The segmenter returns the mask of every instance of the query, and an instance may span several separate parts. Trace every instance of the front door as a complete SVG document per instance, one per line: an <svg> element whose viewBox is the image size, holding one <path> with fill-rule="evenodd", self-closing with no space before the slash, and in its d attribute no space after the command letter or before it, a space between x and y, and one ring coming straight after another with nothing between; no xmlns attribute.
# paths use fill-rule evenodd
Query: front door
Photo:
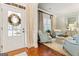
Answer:
<svg viewBox="0 0 79 59"><path fill-rule="evenodd" d="M18 49L26 47L25 46L25 10L21 8L9 5L5 4L2 5L3 11L3 52L7 52L12 51Z"/></svg>

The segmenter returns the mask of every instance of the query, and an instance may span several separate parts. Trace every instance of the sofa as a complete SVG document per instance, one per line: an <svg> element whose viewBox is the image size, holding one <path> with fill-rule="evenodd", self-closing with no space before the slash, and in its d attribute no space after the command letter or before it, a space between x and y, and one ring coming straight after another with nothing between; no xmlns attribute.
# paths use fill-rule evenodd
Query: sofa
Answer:
<svg viewBox="0 0 79 59"><path fill-rule="evenodd" d="M65 49L66 50L73 56L79 56L79 35L75 35L72 37L70 37L66 39L63 46Z"/></svg>

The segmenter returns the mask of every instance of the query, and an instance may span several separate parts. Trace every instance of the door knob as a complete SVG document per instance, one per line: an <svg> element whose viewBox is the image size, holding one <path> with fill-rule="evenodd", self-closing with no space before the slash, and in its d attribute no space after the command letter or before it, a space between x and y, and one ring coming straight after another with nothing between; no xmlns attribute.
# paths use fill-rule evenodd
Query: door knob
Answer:
<svg viewBox="0 0 79 59"><path fill-rule="evenodd" d="M24 34L24 29L23 32Z"/></svg>
<svg viewBox="0 0 79 59"><path fill-rule="evenodd" d="M22 32L24 33L24 27Z"/></svg>

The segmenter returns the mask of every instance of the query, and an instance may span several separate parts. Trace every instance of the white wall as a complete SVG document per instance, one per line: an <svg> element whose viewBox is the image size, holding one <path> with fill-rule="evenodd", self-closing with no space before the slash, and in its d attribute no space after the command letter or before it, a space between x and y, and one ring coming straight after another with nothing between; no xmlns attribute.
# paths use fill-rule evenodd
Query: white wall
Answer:
<svg viewBox="0 0 79 59"><path fill-rule="evenodd" d="M28 31L27 29L28 36L28 40L27 42L28 44L28 48L34 47L38 47L37 41L38 39L38 35L37 37L38 33L37 35L38 31L38 4L36 3L30 3L26 5L26 9L27 13L26 12L28 19L27 17L27 21L28 29L27 27Z"/></svg>
<svg viewBox="0 0 79 59"><path fill-rule="evenodd" d="M73 16L77 18L78 24L79 22L79 12L75 12L73 13L69 13L62 16L58 16L56 20L56 23L57 27L56 25L57 29L62 29L62 30L66 29L67 21L68 16L69 17L73 17Z"/></svg>
<svg viewBox="0 0 79 59"><path fill-rule="evenodd" d="M35 48L38 47L38 42L37 44L38 40L38 4L32 4L34 5L33 10L34 23L33 36L33 45Z"/></svg>
<svg viewBox="0 0 79 59"><path fill-rule="evenodd" d="M60 16L56 18L56 28L59 29L64 30L66 27L66 21L65 16Z"/></svg>

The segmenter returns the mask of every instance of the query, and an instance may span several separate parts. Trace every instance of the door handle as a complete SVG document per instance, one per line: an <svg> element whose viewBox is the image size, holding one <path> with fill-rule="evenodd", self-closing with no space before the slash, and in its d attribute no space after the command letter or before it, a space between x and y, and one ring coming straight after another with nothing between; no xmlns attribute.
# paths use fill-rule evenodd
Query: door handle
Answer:
<svg viewBox="0 0 79 59"><path fill-rule="evenodd" d="M22 32L24 33L24 29Z"/></svg>
<svg viewBox="0 0 79 59"><path fill-rule="evenodd" d="M3 45L1 45L0 48L3 48Z"/></svg>
<svg viewBox="0 0 79 59"><path fill-rule="evenodd" d="M24 33L25 32L24 29L24 27L22 31Z"/></svg>
<svg viewBox="0 0 79 59"><path fill-rule="evenodd" d="M1 30L3 30L3 27L1 27Z"/></svg>

